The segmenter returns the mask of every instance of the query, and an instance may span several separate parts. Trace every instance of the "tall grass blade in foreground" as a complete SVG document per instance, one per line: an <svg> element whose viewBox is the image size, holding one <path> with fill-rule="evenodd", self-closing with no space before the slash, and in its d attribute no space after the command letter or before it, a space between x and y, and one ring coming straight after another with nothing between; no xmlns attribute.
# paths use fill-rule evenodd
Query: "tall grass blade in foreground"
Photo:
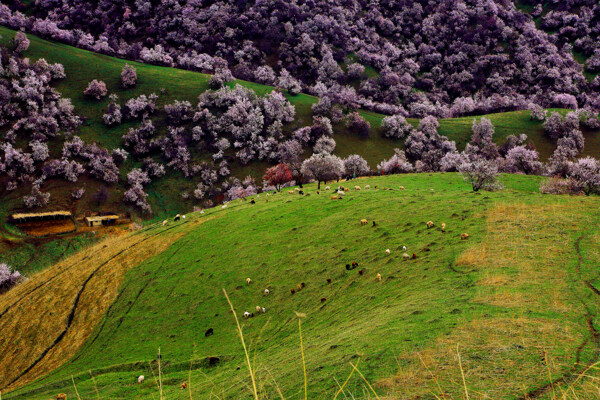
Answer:
<svg viewBox="0 0 600 400"><path fill-rule="evenodd" d="M255 400L259 400L259 397L256 383L255 376L250 360L249 354L245 343L244 338L241 327L239 323L238 317L225 289L222 290L226 298L235 319L237 327L238 334L243 347L246 359L248 369L251 377L253 393Z"/></svg>

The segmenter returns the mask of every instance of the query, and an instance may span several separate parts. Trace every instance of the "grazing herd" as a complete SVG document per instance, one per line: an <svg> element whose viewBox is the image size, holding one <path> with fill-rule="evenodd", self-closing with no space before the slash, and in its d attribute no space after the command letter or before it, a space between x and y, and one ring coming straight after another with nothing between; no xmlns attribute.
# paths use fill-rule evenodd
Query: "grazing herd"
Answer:
<svg viewBox="0 0 600 400"><path fill-rule="evenodd" d="M259 314L265 314L268 310L264 307L256 304L255 312L244 311L243 317L247 319ZM350 189L346 187L340 186L335 189L335 194L331 196L332 200L342 199ZM417 259L417 253L408 254L406 245L401 247L402 252L403 250L402 259L405 261ZM306 286L305 282L301 282L294 287L290 289L291 295L301 292ZM357 260L345 265L346 270L350 271L359 267ZM291 196L296 194L304 195L304 191L298 188L287 191ZM177 214L173 219L174 222L187 219L185 215ZM435 227L435 223L429 219L426 223L427 230ZM213 336L214 332L213 328L209 328L205 333L205 337ZM261 292L265 298L271 294L270 289L266 288ZM365 217L360 220L360 225L364 226L368 225L368 221ZM460 240L467 240L470 236L466 233L461 233ZM378 282L382 282L382 277L381 273L377 273L374 278ZM144 382L145 376L141 375L136 379L139 384ZM363 268L358 271L358 276L364 276L367 271ZM446 223L441 223L441 232L446 234ZM246 286L252 285L253 281L249 276L246 280ZM391 256L391 251L389 248L384 250L386 256ZM57 400L66 400L66 395L60 394ZM328 285L333 283L333 279L327 277L326 281ZM181 389L187 389L187 382L181 383ZM325 297L321 297L319 302L324 303L328 300ZM371 190L371 185L365 185L364 190ZM354 190L361 191L361 186L354 186ZM163 227L168 224L168 219L162 222ZM326 186L324 191L330 191L332 187ZM251 199L250 204L256 204L256 199ZM376 222L372 220L372 227L378 226ZM399 190L405 190L404 186L399 186ZM222 208L225 209L228 205L223 203ZM204 210L200 210L200 214L204 214ZM315 192L320 195L320 190ZM266 193L266 197L269 197L269 193ZM373 188L377 189L376 184ZM389 188L386 190L395 190ZM258 199L260 195L255 196ZM247 201L244 197L243 201Z"/></svg>

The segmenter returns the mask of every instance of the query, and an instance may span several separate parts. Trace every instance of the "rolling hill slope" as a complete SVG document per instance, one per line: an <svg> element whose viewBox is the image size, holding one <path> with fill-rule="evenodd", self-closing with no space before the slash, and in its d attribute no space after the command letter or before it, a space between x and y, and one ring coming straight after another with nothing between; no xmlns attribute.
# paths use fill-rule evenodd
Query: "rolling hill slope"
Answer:
<svg viewBox="0 0 600 400"><path fill-rule="evenodd" d="M392 398L462 398L464 390L457 358L457 345L471 398L520 398L531 392L535 398L549 398L570 386L580 399L598 392L590 378L576 380L577 374L598 360L600 346L596 324L599 310L597 272L599 235L587 228L599 224L599 198L539 195L539 177L502 175L505 191L475 194L458 174L423 174L379 177L356 180L363 190L350 190L343 200L330 200L329 190L317 195L315 185L304 186L305 196L287 193L255 196L256 205L242 199L202 213L188 214L185 220L154 225L123 239L103 242L52 267L0 297L0 330L7 333L0 342L0 386L5 399L41 399L63 392L76 397L72 377L80 397L122 399L158 398L156 355L160 348L164 398L251 398L250 385L242 349L222 288L228 292L242 323L262 398L299 398L303 396L302 365L296 312L305 313L302 329L310 398L332 398L355 364L380 395ZM366 384L355 373L344 388L356 398L370 398ZM244 311L252 312L257 304L268 311L248 319L241 318ZM403 261L403 246L417 258ZM347 271L345 264L358 261L358 269ZM190 382L190 392L179 389L183 381ZM139 374L147 376L145 384L135 383ZM304 282L306 286L294 294L289 291ZM425 225L429 219L436 224L430 230ZM446 234L440 230L441 222L447 223ZM365 227L359 223L361 217L370 221ZM215 335L204 337L210 327ZM471 236L461 241L461 232Z"/></svg>
<svg viewBox="0 0 600 400"><path fill-rule="evenodd" d="M195 103L197 96L208 88L208 75L171 68L128 62L137 68L139 79L136 89L123 90L119 83L120 70L127 61L102 55L28 35L31 45L25 55L33 60L44 58L50 62L58 62L64 65L67 78L57 83L56 88L66 97L71 98L77 112L86 120L79 133L85 141L94 141L110 149L121 146L123 133L140 122L128 122L116 127L106 127L100 120L106 109L109 100L93 101L83 96L83 91L91 79L102 79L107 83L109 92L118 94L122 102L141 94L160 93L159 107L178 99ZM20 267L26 273L44 268L92 241L88 238L78 238L74 240L31 240L3 222L0 232L0 249L3 261ZM81 201L74 201L71 197L72 186L64 185L64 181L50 179L45 185L45 189L52 194L50 207L54 209L69 209L77 216L89 211L137 211L122 203L126 172L139 164L128 160L122 168L120 183L110 188L110 197L102 206L93 200L93 196L103 184L96 180L82 175L78 185L86 188L86 194ZM391 155L395 147L402 146L401 142L386 139L382 137L379 129L383 115L362 111L362 115L371 123L373 129L369 139L362 139L348 132L343 124L334 127L337 144L336 153L341 156L357 153L364 157L373 169L383 159ZM192 199L185 200L179 195L184 191L193 190L195 184L176 172L169 171L161 180L152 182L148 187L149 201L154 211L152 219L157 220L183 209L192 209L194 203ZM555 145L542 136L541 123L530 120L528 111L488 115L496 127L495 140L500 144L509 134L526 133L544 158L549 156ZM473 117L441 120L440 132L456 142L462 149L470 137ZM297 117L295 122L286 127L288 131L310 123L312 119L311 105L317 101L315 97L303 94L296 96L287 96L296 108ZM0 205L0 220L5 221L13 210L22 208L24 190L3 193ZM260 178L267 165L263 163L253 163L245 167L234 163L231 170L234 175L241 178L249 174ZM596 155L600 149L600 135L589 131L584 133L586 140L585 154ZM268 93L274 88L249 82L236 81L260 94ZM14 35L14 31L0 26L1 43L6 44ZM51 147L51 154L56 155L60 149ZM158 131L162 132L167 128L163 125L157 125ZM419 121L410 120L415 126Z"/></svg>

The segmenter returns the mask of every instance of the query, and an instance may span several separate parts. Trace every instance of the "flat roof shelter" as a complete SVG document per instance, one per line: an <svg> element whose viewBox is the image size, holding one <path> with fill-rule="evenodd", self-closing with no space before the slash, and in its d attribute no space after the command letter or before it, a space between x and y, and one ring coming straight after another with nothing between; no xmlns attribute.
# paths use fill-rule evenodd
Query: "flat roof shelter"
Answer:
<svg viewBox="0 0 600 400"><path fill-rule="evenodd" d="M30 213L20 213L14 214L10 217L10 221L16 224L37 221L42 221L61 220L73 218L71 212L67 211L56 211L54 212Z"/></svg>
<svg viewBox="0 0 600 400"><path fill-rule="evenodd" d="M117 215L105 215L107 216L102 216L86 217L85 220L86 225L90 227L110 225L115 225L119 218L119 216Z"/></svg>

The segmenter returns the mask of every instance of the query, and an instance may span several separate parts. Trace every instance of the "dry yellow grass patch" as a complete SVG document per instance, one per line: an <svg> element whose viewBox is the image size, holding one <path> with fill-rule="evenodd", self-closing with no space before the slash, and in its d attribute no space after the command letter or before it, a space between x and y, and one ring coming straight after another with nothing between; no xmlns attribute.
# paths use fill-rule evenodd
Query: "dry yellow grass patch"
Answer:
<svg viewBox="0 0 600 400"><path fill-rule="evenodd" d="M106 240L73 256L33 277L27 282L15 288L0 298L0 331L2 335L0 342L0 353L2 357L0 364L0 387L3 391L15 389L55 369L71 358L90 336L94 328L117 296L121 281L129 269L167 249L172 243L184 234L183 229L172 234L140 233Z"/></svg>
<svg viewBox="0 0 600 400"><path fill-rule="evenodd" d="M473 399L500 399L523 395L526 389L536 385L543 384L549 373L554 375L569 367L574 361L562 353L573 354L582 338L573 327L549 320L482 318L464 324L448 336L440 337L432 347L419 352L411 352L398 357L399 372L393 377L378 382L378 387L388 389L387 396L391 399L414 399L431 398L462 399L465 394L458 362L457 347L458 343L466 382Z"/></svg>
<svg viewBox="0 0 600 400"><path fill-rule="evenodd" d="M538 205L511 204L497 206L488 212L486 219L486 234L484 242L475 244L458 257L456 264L458 270L478 272L476 302L504 308L513 308L514 314L526 315L532 311L555 312L558 318L504 318L488 316L462 322L450 335L440 337L432 346L420 351L401 355L398 359L398 374L378 382L379 387L385 388L390 399L420 399L424 398L463 399L465 394L457 356L457 343L459 345L466 380L473 399L497 399L523 396L526 391L547 381L548 376L558 376L574 365L578 346L584 341L582 325L575 316L584 312L573 308L577 302L570 287L573 277L569 277L565 263L576 262L577 256L574 245L574 233L589 226L586 214L592 212L580 204L576 210L572 204ZM574 317L569 319L559 317L567 312Z"/></svg>

